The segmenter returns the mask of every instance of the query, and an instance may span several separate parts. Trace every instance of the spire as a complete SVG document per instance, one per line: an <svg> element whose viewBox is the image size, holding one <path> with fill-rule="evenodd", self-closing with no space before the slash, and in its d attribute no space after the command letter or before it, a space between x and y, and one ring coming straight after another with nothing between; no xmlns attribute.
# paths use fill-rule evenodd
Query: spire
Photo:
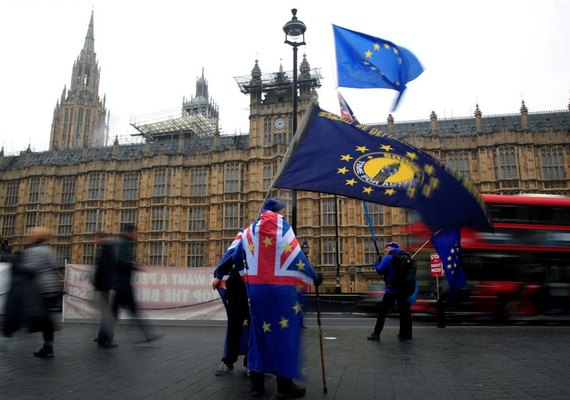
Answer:
<svg viewBox="0 0 570 400"><path fill-rule="evenodd" d="M252 76L251 82L252 84L257 83L261 83L261 74L262 76L261 70L258 64L258 60L256 58L255 63L255 64L251 72L251 78Z"/></svg>
<svg viewBox="0 0 570 400"><path fill-rule="evenodd" d="M82 48L86 51L90 52L94 52L94 22L93 24L94 16L94 12L93 10L90 19L88 30L85 39L84 48Z"/></svg>
<svg viewBox="0 0 570 400"><path fill-rule="evenodd" d="M303 59L300 65L300 78L303 79L310 79L311 75L310 74L310 65L308 61L307 62L306 54L303 54Z"/></svg>
<svg viewBox="0 0 570 400"><path fill-rule="evenodd" d="M528 130L528 110L525 104L524 100L522 100L521 108L520 109L521 115L521 119L522 129L524 130Z"/></svg>
<svg viewBox="0 0 570 400"><path fill-rule="evenodd" d="M475 117L479 118L483 115L482 114L479 107L478 103L477 102L476 107L474 115Z"/></svg>
<svg viewBox="0 0 570 400"><path fill-rule="evenodd" d="M479 107L478 103L476 103L476 108L474 113L475 119L475 127L476 133L483 133L482 114L482 113Z"/></svg>
<svg viewBox="0 0 570 400"><path fill-rule="evenodd" d="M196 92L195 96L196 98L201 97L208 99L209 95L208 94L208 85L206 80L204 76L204 67L202 67L202 73L201 77L197 79L196 84Z"/></svg>

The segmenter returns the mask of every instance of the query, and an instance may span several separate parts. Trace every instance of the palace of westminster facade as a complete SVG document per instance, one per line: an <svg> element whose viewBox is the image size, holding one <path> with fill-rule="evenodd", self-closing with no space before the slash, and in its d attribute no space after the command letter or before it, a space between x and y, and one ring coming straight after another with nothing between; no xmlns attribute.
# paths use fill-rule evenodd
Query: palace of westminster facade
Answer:
<svg viewBox="0 0 570 400"><path fill-rule="evenodd" d="M55 108L48 151L32 152L29 148L18 155L6 155L0 150L0 238L8 240L15 250L23 247L27 230L34 225L46 225L53 234L51 242L61 262L93 264L95 254L94 233L101 229L116 237L124 224L135 223L140 231L135 255L142 264L173 267L213 267L221 256L239 229L249 225L256 217L292 136L292 85L290 77L280 68L279 72L263 74L256 60L250 76L236 78L240 91L250 97L249 135L221 135L218 128L219 111L210 98L204 74L197 80L195 96L182 102L181 117L134 126L144 140L137 144L108 144L109 114L99 96L99 69L94 48L92 14L84 46L73 66L70 89L64 90ZM395 123L390 114L386 123L375 126L425 151L462 174L469 176L480 192L502 194L540 193L570 196L570 103L565 110L530 114L523 102L517 114L485 117L477 105L474 117L439 120L434 111L426 121ZM377 255L364 214L361 201L319 193L297 192L297 238L304 244L311 262L324 276L323 291L359 292L377 278L372 267ZM410 244L405 228L410 216L404 209L369 204L369 212L379 244L390 239ZM317 96L320 76L304 56L299 68L298 119ZM270 194L291 204L291 191L274 189Z"/></svg>

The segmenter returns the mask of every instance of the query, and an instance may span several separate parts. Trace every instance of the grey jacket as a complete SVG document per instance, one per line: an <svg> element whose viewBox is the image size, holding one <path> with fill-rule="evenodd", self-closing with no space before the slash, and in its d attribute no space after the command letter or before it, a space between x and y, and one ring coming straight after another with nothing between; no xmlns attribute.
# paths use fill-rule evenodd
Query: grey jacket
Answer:
<svg viewBox="0 0 570 400"><path fill-rule="evenodd" d="M21 265L21 270L30 276L33 276L39 291L42 295L47 296L55 295L61 291L59 279L56 269L56 258L50 246L44 243L33 245L26 249L23 254L23 261Z"/></svg>

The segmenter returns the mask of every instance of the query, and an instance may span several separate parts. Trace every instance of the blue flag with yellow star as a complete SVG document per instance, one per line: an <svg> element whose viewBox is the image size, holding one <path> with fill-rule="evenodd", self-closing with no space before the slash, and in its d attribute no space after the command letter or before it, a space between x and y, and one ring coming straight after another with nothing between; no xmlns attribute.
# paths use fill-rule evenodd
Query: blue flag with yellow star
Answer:
<svg viewBox="0 0 570 400"><path fill-rule="evenodd" d="M453 301L455 293L466 285L466 281L462 264L461 256L460 233L460 228L451 228L437 232L431 239L432 244L437 252L442 262L449 286L448 299Z"/></svg>
<svg viewBox="0 0 570 400"><path fill-rule="evenodd" d="M414 54L408 50L387 40L333 25L336 52L338 87L361 88L388 88L400 92L393 109L395 109L402 95L406 88L406 84L419 76L424 69Z"/></svg>
<svg viewBox="0 0 570 400"><path fill-rule="evenodd" d="M456 176L433 157L379 129L353 123L313 105L307 112L276 176L274 187L335 194L391 206L415 209L434 232L441 229L464 226L486 229L490 227L484 204L475 189L465 177Z"/></svg>

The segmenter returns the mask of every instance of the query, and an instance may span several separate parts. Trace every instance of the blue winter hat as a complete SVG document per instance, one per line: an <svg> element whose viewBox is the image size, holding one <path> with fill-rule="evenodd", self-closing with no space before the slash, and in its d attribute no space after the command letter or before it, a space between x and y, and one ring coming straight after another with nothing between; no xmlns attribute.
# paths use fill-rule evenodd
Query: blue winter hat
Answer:
<svg viewBox="0 0 570 400"><path fill-rule="evenodd" d="M388 242L385 247L400 248L398 244L395 242Z"/></svg>
<svg viewBox="0 0 570 400"><path fill-rule="evenodd" d="M285 203L282 202L274 198L268 198L265 202L262 211L269 211L276 212L286 207Z"/></svg>

